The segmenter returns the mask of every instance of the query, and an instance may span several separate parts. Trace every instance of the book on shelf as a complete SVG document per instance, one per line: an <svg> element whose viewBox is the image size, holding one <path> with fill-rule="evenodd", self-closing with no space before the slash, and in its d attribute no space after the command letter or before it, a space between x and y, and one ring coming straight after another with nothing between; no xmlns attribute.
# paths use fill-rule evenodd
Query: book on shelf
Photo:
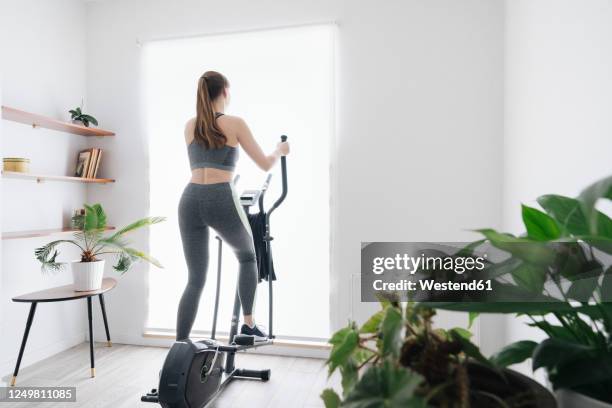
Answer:
<svg viewBox="0 0 612 408"><path fill-rule="evenodd" d="M100 164L102 154L102 150L101 149L97 149L98 151L96 163L94 170L94 178L97 177L98 171Z"/></svg>
<svg viewBox="0 0 612 408"><path fill-rule="evenodd" d="M92 149L90 166L89 167L87 174L87 178L94 178L94 172L98 154L98 149L93 148L95 149Z"/></svg>
<svg viewBox="0 0 612 408"><path fill-rule="evenodd" d="M84 150L79 153L75 170L75 176L85 178L96 178L100 164L101 154L102 156L102 150L97 148L93 148Z"/></svg>
<svg viewBox="0 0 612 408"><path fill-rule="evenodd" d="M85 177L89 164L91 156L90 150L80 151L77 158L77 162L75 172L75 177Z"/></svg>

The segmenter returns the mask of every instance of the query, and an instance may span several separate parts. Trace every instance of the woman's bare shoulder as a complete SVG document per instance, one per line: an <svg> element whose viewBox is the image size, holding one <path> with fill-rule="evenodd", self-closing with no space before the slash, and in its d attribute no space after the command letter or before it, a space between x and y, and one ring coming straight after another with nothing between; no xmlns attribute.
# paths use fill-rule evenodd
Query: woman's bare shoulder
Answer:
<svg viewBox="0 0 612 408"><path fill-rule="evenodd" d="M240 138L241 134L242 136L248 128L244 119L238 116L232 115L224 115L218 118L218 122L225 134L229 136L231 135L230 139L234 139L231 144L236 144Z"/></svg>
<svg viewBox="0 0 612 408"><path fill-rule="evenodd" d="M190 129L194 129L195 127L196 117L191 117L185 124L185 129L186 131Z"/></svg>
<svg viewBox="0 0 612 408"><path fill-rule="evenodd" d="M239 126L245 123L245 122L241 117L233 115L224 114L217 119L221 124L222 122L235 126Z"/></svg>

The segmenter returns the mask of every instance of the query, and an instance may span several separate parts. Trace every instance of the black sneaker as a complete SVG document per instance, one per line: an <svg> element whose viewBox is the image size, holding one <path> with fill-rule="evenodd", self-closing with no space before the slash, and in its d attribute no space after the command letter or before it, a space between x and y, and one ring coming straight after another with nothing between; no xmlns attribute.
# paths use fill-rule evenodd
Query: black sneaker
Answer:
<svg viewBox="0 0 612 408"><path fill-rule="evenodd" d="M240 333L243 335L254 336L258 340L267 339L268 336L265 330L262 326L254 325L253 329L246 324L243 324Z"/></svg>

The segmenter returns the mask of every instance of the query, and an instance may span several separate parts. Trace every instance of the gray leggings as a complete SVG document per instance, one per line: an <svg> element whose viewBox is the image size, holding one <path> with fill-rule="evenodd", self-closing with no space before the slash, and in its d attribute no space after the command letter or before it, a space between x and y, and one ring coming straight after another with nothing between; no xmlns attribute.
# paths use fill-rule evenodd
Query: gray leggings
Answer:
<svg viewBox="0 0 612 408"><path fill-rule="evenodd" d="M233 249L239 262L238 291L244 314L251 315L258 280L255 251L251 230L238 198L230 183L201 184L189 183L184 191L179 204L179 224L183 248L188 270L188 282L179 304L177 319L177 341L188 338L196 316L200 298L205 282L209 259L209 229L213 228L226 243Z"/></svg>

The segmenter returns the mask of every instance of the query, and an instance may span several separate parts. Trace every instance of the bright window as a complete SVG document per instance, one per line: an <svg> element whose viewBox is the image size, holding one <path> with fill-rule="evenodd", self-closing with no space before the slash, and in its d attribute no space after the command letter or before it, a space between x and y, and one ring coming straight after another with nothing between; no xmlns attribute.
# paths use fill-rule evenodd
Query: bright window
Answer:
<svg viewBox="0 0 612 408"><path fill-rule="evenodd" d="M289 188L288 198L272 217L271 224L275 267L278 279L275 283L274 329L277 335L286 338L328 338L329 332L330 174L330 151L333 135L333 30L331 26L309 26L174 40L148 42L143 46L143 95L150 156L150 214L168 216L168 222L151 229L150 250L165 266L164 270L151 269L148 328L174 330L178 303L186 282L187 273L181 245L177 219L178 201L190 175L183 132L185 122L195 115L196 81L205 70L216 70L226 75L231 83L231 103L226 112L243 117L266 152L271 152L282 134L288 135L292 151L288 158ZM218 331L228 332L237 275L237 263L229 247L225 244L224 249ZM211 231L209 271L194 331L210 331L216 281L217 250L214 231ZM241 176L237 191L261 187L265 177L242 150L237 172ZM267 287L264 281L258 288L255 316L258 322L267 325L268 307ZM280 193L280 164L275 167L267 200L268 206Z"/></svg>

